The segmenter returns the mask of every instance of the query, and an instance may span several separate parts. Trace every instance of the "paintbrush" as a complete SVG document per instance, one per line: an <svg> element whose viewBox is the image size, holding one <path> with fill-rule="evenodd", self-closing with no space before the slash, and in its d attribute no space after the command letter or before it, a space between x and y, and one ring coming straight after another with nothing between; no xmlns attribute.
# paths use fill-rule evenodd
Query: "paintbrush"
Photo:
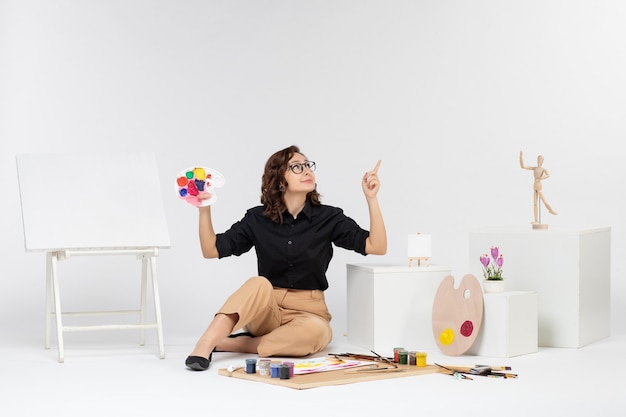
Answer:
<svg viewBox="0 0 626 417"><path fill-rule="evenodd" d="M476 365L473 367L487 367L491 369L491 370L500 371L508 370L512 370L512 367L508 366L502 366L484 365Z"/></svg>
<svg viewBox="0 0 626 417"><path fill-rule="evenodd" d="M370 367L351 370L346 371L346 373L374 373L397 372L405 372L409 370L407 368L403 368L391 367L385 368L375 367L375 365L370 366Z"/></svg>
<svg viewBox="0 0 626 417"><path fill-rule="evenodd" d="M483 375L492 378L505 378L503 379L517 378L518 376L517 374L505 373L498 372L494 372L486 375Z"/></svg>
<svg viewBox="0 0 626 417"><path fill-rule="evenodd" d="M452 376L453 376L458 379L463 379L472 380L474 379L466 375L465 374L464 372L460 372L454 369L435 363L435 365L439 367L448 372L441 372Z"/></svg>
<svg viewBox="0 0 626 417"><path fill-rule="evenodd" d="M475 365L471 366L465 365L445 365L449 368L457 371L458 372L470 373L475 374L485 374L494 371L511 370L512 368L508 366L501 366L479 365Z"/></svg>
<svg viewBox="0 0 626 417"><path fill-rule="evenodd" d="M434 364L452 373L465 374L475 375L482 376L486 376L494 378L516 378L519 376L517 374L504 372L494 372L491 367L485 366L480 367L478 366L473 367L463 366L453 366L455 365L443 366L438 364Z"/></svg>

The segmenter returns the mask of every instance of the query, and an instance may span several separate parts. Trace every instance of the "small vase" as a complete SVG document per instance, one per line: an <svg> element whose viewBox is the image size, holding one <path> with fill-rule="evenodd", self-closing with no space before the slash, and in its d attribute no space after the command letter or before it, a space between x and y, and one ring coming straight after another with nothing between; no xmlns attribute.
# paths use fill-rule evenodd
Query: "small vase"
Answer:
<svg viewBox="0 0 626 417"><path fill-rule="evenodd" d="M484 280L483 283L483 289L485 293L500 293L504 292L504 280Z"/></svg>

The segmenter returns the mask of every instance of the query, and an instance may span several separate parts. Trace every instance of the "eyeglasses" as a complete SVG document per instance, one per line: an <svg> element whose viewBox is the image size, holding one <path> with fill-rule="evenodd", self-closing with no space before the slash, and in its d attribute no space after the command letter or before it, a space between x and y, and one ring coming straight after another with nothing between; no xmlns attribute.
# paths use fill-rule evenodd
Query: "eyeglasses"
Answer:
<svg viewBox="0 0 626 417"><path fill-rule="evenodd" d="M303 173L305 168L307 168L311 170L311 171L315 171L316 167L316 163L312 161L307 161L303 163L296 163L289 165L289 169L295 174L299 174Z"/></svg>

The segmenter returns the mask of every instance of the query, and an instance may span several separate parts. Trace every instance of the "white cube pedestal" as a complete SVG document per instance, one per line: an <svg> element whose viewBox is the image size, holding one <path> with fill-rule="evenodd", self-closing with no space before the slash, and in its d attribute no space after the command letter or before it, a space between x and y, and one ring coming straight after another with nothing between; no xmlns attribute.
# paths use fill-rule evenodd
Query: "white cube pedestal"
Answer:
<svg viewBox="0 0 626 417"><path fill-rule="evenodd" d="M506 290L536 291L538 295L538 346L565 347L579 348L610 335L610 227L578 231L532 230L529 225L528 230L512 231L483 231L470 233L470 272L481 277L480 255L488 252L491 246L498 246L505 259L503 268Z"/></svg>
<svg viewBox="0 0 626 417"><path fill-rule="evenodd" d="M479 334L474 343L467 353L487 357L500 357L505 358L537 352L538 348L538 297L536 292L520 291L509 291L493 295L489 293L483 294L484 304L484 312L482 325Z"/></svg>
<svg viewBox="0 0 626 417"><path fill-rule="evenodd" d="M402 347L408 350L425 350L437 348L432 331L432 309L434 297L442 279L451 274L451 268L439 266L410 266L347 264L347 339L349 343L362 347L368 351L372 350L384 356L392 355L394 347Z"/></svg>

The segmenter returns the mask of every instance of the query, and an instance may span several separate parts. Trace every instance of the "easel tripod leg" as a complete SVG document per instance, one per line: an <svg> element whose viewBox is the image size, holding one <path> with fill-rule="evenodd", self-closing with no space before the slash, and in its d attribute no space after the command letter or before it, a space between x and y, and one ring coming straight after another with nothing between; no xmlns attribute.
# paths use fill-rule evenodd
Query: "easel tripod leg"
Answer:
<svg viewBox="0 0 626 417"><path fill-rule="evenodd" d="M52 299L53 296L52 291L52 253L48 252L46 255L46 274L45 305L45 349L50 349L50 330L51 326L50 322L52 313L51 312L53 300Z"/></svg>
<svg viewBox="0 0 626 417"><path fill-rule="evenodd" d="M140 317L140 324L143 325L146 323L146 310L147 288L148 260L145 255L141 257L142 268L141 275L141 284ZM142 327L140 330L140 339L139 343L141 346L145 345L145 329Z"/></svg>
<svg viewBox="0 0 626 417"><path fill-rule="evenodd" d="M165 356L163 340L163 335L161 315L161 309L159 293L157 279L156 264L156 260L153 255L150 259L151 274L152 278L152 282L154 301L155 315L157 326L157 334L159 349L159 356L162 360Z"/></svg>
<svg viewBox="0 0 626 417"><path fill-rule="evenodd" d="M57 255L55 252L50 258L51 278L52 288L54 296L55 315L57 332L58 356L58 361L63 364L64 361L64 352L63 335L62 312L60 301L60 296L58 280Z"/></svg>

